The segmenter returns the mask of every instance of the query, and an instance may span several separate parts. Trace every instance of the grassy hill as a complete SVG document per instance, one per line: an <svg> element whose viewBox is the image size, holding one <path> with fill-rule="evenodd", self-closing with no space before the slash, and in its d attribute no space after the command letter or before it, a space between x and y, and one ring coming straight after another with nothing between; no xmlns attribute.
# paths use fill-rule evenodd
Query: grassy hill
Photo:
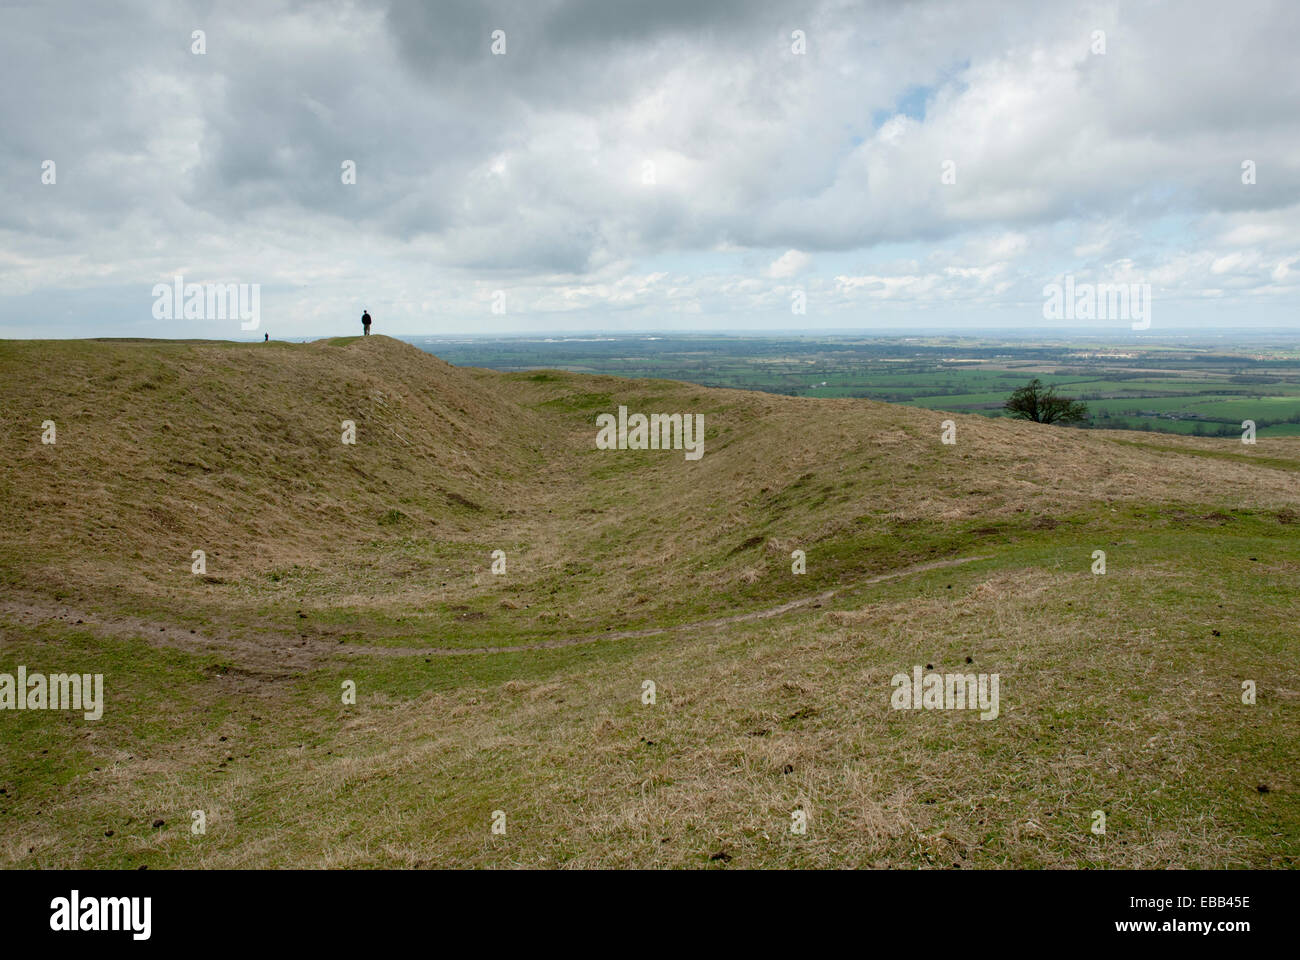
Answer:
<svg viewBox="0 0 1300 960"><path fill-rule="evenodd" d="M1300 438L1262 438L1257 445L1104 431L1071 431L859 400L816 400L561 372L503 374L459 368L386 337L291 344L132 341L10 342L0 346L0 670L103 672L107 702L102 721L56 712L0 712L0 863L11 866L1295 866L1300 835L1296 573L1300 570ZM914 667L1001 675L999 719L964 712L890 710L891 676ZM622 405L637 413L703 413L706 452L596 450L595 417ZM805 835L789 831L795 808L809 815ZM807 573L791 573L791 551L806 551ZM957 443L939 442L944 419L956 421ZM1106 811L1107 833L1091 833L1093 810ZM1106 551L1107 573L1091 573L1093 551ZM1257 703L1242 704L1242 681L1258 685ZM193 810L204 810L206 834L189 830ZM192 573L192 551L206 551L206 573ZM55 421L57 443L40 442L45 420ZM495 550L506 553L505 575L490 572ZM341 443L344 420L356 424L356 444ZM496 810L506 814L505 835L490 832ZM356 684L356 704L340 702L344 683Z"/></svg>

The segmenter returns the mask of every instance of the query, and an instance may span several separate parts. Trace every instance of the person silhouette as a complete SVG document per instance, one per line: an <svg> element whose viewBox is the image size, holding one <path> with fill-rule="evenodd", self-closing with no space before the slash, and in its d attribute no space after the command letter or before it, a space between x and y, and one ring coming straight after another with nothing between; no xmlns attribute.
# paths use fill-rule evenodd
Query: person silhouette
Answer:
<svg viewBox="0 0 1300 960"><path fill-rule="evenodd" d="M264 333L264 342L269 342L269 331L268 333Z"/></svg>
<svg viewBox="0 0 1300 960"><path fill-rule="evenodd" d="M372 320L368 312L363 309L362 321L363 329L363 335L369 335L371 326Z"/></svg>

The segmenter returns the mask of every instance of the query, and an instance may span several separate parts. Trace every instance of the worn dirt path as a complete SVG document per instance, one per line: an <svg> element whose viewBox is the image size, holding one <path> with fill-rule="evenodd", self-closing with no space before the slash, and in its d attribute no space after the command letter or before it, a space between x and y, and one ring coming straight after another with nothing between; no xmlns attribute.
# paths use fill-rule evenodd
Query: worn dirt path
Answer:
<svg viewBox="0 0 1300 960"><path fill-rule="evenodd" d="M816 606L838 595L850 592L861 587L931 570L956 566L988 558L983 556L977 556L919 564L855 581L849 585L758 611L665 627L623 631L609 631L602 633L529 644L488 647L458 648L417 648L403 647L381 648L349 648L354 651L405 656L423 655L451 656L460 655L517 652L552 649L600 641L645 637L713 628L730 624L771 618L802 607Z"/></svg>
<svg viewBox="0 0 1300 960"><path fill-rule="evenodd" d="M243 670L262 679L285 679L337 656L367 655L393 657L482 655L546 650L602 641L629 639L716 628L731 624L766 619L809 606L815 607L831 599L866 586L932 570L967 564L987 557L975 556L918 564L865 578L844 586L757 611L663 627L607 632L532 643L486 647L415 647L340 645L327 639L264 634L253 636L211 636L194 630L128 616L99 615L76 611L62 604L39 598L0 598L0 617L28 625L59 623L68 627L79 627L102 635L141 638L153 645L216 653L237 657ZM0 629L0 646L4 635Z"/></svg>

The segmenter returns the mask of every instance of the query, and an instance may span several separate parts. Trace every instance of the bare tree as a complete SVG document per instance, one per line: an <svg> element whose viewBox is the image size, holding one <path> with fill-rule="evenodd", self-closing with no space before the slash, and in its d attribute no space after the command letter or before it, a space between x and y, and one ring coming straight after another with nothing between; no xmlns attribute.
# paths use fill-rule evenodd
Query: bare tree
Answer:
<svg viewBox="0 0 1300 960"><path fill-rule="evenodd" d="M1081 402L1055 394L1055 387L1047 387L1036 377L1027 385L1015 390L1004 406L1013 418L1048 424L1059 423L1073 423L1085 420L1088 408Z"/></svg>

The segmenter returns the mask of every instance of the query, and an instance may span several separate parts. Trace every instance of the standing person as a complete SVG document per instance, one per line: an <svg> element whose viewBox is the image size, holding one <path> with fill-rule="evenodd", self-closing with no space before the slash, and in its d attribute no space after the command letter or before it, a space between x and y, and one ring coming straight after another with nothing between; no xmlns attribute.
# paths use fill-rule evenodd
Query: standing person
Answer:
<svg viewBox="0 0 1300 960"><path fill-rule="evenodd" d="M264 334L264 342L269 342L269 332L268 332Z"/></svg>
<svg viewBox="0 0 1300 960"><path fill-rule="evenodd" d="M363 329L363 335L369 335L372 321L368 312L363 309L362 321Z"/></svg>

